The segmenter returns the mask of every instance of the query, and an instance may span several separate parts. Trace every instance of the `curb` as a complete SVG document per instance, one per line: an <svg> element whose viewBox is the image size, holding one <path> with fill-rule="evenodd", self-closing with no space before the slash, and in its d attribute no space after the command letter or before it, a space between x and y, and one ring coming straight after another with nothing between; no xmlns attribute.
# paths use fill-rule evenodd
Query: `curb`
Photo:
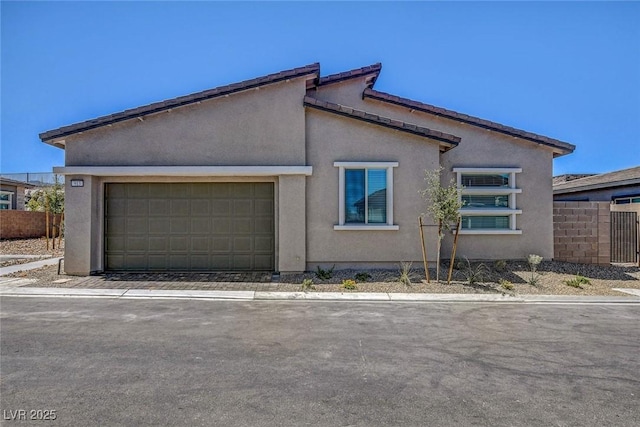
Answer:
<svg viewBox="0 0 640 427"><path fill-rule="evenodd" d="M455 302L490 303L529 303L552 304L640 304L640 296L619 296L608 297L600 296L526 295L514 296L498 294L420 294L398 293L350 293L328 292L278 292L244 291L150 290L128 289L95 289L18 287L14 285L0 288L0 296L9 297L67 297L141 299L186 299L232 301L350 301L373 302L430 302L451 303Z"/></svg>

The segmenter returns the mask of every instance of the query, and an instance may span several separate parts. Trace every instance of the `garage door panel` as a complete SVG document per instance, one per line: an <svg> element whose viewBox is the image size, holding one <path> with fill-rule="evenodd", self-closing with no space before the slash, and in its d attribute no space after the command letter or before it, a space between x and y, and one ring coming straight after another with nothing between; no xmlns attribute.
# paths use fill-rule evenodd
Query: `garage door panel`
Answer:
<svg viewBox="0 0 640 427"><path fill-rule="evenodd" d="M129 217L126 221L126 231L127 235L138 234L143 234L147 235L149 231L149 222L147 217Z"/></svg>
<svg viewBox="0 0 640 427"><path fill-rule="evenodd" d="M254 237L255 244L254 251L257 253L273 253L274 240L272 237L268 236L263 237L259 236Z"/></svg>
<svg viewBox="0 0 640 427"><path fill-rule="evenodd" d="M231 247L231 237L215 237L211 239L211 248L212 252L216 252L216 253L220 252L225 253L231 252L232 248Z"/></svg>
<svg viewBox="0 0 640 427"><path fill-rule="evenodd" d="M253 239L250 237L233 237L233 253L244 252L253 252L253 244L252 246Z"/></svg>
<svg viewBox="0 0 640 427"><path fill-rule="evenodd" d="M249 216L253 214L253 204L251 200L234 200L233 207L233 216Z"/></svg>
<svg viewBox="0 0 640 427"><path fill-rule="evenodd" d="M190 233L190 218L187 217L183 218L170 218L170 233L175 234L186 234Z"/></svg>
<svg viewBox="0 0 640 427"><path fill-rule="evenodd" d="M232 257L233 267L234 269L243 270L251 270L252 268L253 255L247 254L248 255L234 254Z"/></svg>
<svg viewBox="0 0 640 427"><path fill-rule="evenodd" d="M126 251L129 252L144 252L144 253L148 252L148 236L139 237L129 236L126 240Z"/></svg>
<svg viewBox="0 0 640 427"><path fill-rule="evenodd" d="M148 241L149 247L149 253L160 252L165 253L169 250L168 237L164 236L150 236Z"/></svg>
<svg viewBox="0 0 640 427"><path fill-rule="evenodd" d="M168 200L164 199L149 199L149 217L166 216L170 216L170 204Z"/></svg>
<svg viewBox="0 0 640 427"><path fill-rule="evenodd" d="M190 205L188 200L171 200L170 205L170 214L172 217L177 216L189 216Z"/></svg>
<svg viewBox="0 0 640 427"><path fill-rule="evenodd" d="M237 218L233 220L233 234L252 234L253 230L253 219L250 217L246 218Z"/></svg>
<svg viewBox="0 0 640 427"><path fill-rule="evenodd" d="M231 200L213 200L211 206L212 204L212 215L217 216L227 216L232 213L231 208Z"/></svg>
<svg viewBox="0 0 640 427"><path fill-rule="evenodd" d="M107 184L105 190L105 264L107 270L198 271L225 270L273 270L275 257L274 252L274 183L128 183L124 184Z"/></svg>
<svg viewBox="0 0 640 427"><path fill-rule="evenodd" d="M134 184L126 184L127 194L127 198L132 200L141 199L147 199L149 195L149 184L145 183L138 183Z"/></svg>
<svg viewBox="0 0 640 427"><path fill-rule="evenodd" d="M185 236L170 236L170 249L171 253L180 252L188 252L189 246L189 237Z"/></svg>
<svg viewBox="0 0 640 427"><path fill-rule="evenodd" d="M150 217L148 221L149 225L149 233L152 234L163 234L163 235L168 233L170 229L170 217L163 217L159 218L155 217Z"/></svg>
<svg viewBox="0 0 640 427"><path fill-rule="evenodd" d="M258 270L267 270L271 269L274 264L274 259L273 255L260 255L256 254L254 257L254 264L253 269Z"/></svg>
<svg viewBox="0 0 640 427"><path fill-rule="evenodd" d="M195 200L191 200L190 205L191 210L190 211L191 216L205 216L207 217L211 215L210 204L209 200L201 200L197 199Z"/></svg>

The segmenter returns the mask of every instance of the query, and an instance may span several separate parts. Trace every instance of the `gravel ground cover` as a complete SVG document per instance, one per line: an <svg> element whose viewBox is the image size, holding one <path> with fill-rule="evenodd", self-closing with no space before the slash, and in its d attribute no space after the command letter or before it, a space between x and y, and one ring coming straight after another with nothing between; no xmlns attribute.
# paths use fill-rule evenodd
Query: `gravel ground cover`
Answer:
<svg viewBox="0 0 640 427"><path fill-rule="evenodd" d="M441 284L435 281L435 269L430 269L431 283L424 282L425 275L423 268L412 268L409 274L411 285L400 283L400 266L395 270L337 270L332 272L331 278L319 279L316 271L302 274L284 274L269 284L262 278L248 277L252 284L234 281L226 275L209 277L226 282L225 289L250 290L264 290L285 291L300 291L302 282L306 279L313 280L314 291L341 292L394 292L417 293L501 293L514 295L523 294L556 295L606 295L617 296L630 295L611 290L614 288L627 288L640 289L640 269L636 266L601 266L545 261L540 264L534 277L538 279L535 285L530 284L531 272L526 261L501 263L488 263L456 264L451 285L442 282L448 272L446 264L441 271ZM137 277L131 274L107 274L91 280L92 287L115 287L118 283L135 287L152 288L157 285L164 289L213 289L207 274L156 274L145 274ZM72 287L87 284L87 278L57 274L57 265L16 273L9 276L36 280L31 286ZM17 253L50 254L62 257L62 251L46 251L46 242L42 239L28 239L32 241L0 241L0 253L6 254L8 249ZM356 281L354 290L345 289L342 282L346 280ZM573 287L566 283L579 276L587 279ZM473 273L482 273L473 280L469 280Z"/></svg>
<svg viewBox="0 0 640 427"><path fill-rule="evenodd" d="M0 239L0 254L5 255L13 254L30 255L40 255L63 256L64 250L64 238L62 238L60 247L58 247L58 239L56 239L56 248L52 249L52 238L49 239L49 248L48 250L46 240L43 236L42 238L26 239Z"/></svg>

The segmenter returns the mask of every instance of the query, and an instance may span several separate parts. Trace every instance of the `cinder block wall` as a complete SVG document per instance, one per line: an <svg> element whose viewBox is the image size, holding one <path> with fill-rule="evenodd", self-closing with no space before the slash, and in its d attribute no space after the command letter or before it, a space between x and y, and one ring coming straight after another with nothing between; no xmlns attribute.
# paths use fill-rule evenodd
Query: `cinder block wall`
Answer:
<svg viewBox="0 0 640 427"><path fill-rule="evenodd" d="M20 211L16 210L0 210L0 239L6 239L40 237L45 236L46 226L45 212ZM56 215L56 224L59 223L60 216ZM50 217L50 225L52 221L53 214ZM50 226L50 237L53 230Z"/></svg>
<svg viewBox="0 0 640 427"><path fill-rule="evenodd" d="M610 264L610 202L554 202L553 207L554 239L554 259L558 261L592 264L606 265Z"/></svg>

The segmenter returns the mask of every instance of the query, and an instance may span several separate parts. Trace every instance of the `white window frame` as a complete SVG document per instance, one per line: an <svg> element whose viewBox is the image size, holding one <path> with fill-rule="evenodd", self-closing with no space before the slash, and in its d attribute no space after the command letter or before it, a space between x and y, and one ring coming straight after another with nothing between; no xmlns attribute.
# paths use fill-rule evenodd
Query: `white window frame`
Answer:
<svg viewBox="0 0 640 427"><path fill-rule="evenodd" d="M8 206L8 209L6 210L12 210L12 204L13 192L7 191L0 191L0 194L3 195L7 195L9 196L8 200L0 200L0 205L4 205Z"/></svg>
<svg viewBox="0 0 640 427"><path fill-rule="evenodd" d="M516 195L522 193L522 190L516 186L516 174L521 173L522 168L453 168L453 172L457 175L457 185L460 190L460 202L462 195L509 195L509 208L487 208L475 209L462 207L459 212L461 216L508 216L510 229L460 229L460 234L522 234L522 230L517 229L517 216L523 212L517 208L517 202ZM462 174L484 174L488 175L503 174L509 174L509 187L471 187L467 188L462 186Z"/></svg>
<svg viewBox="0 0 640 427"><path fill-rule="evenodd" d="M334 167L339 168L339 193L339 198L338 202L339 208L339 213L338 224L334 226L334 230L366 230L370 231L389 230L399 230L399 226L393 223L393 168L398 167L399 162L334 162ZM345 169L386 169L386 185L387 195L386 199L387 205L387 224L345 224Z"/></svg>

